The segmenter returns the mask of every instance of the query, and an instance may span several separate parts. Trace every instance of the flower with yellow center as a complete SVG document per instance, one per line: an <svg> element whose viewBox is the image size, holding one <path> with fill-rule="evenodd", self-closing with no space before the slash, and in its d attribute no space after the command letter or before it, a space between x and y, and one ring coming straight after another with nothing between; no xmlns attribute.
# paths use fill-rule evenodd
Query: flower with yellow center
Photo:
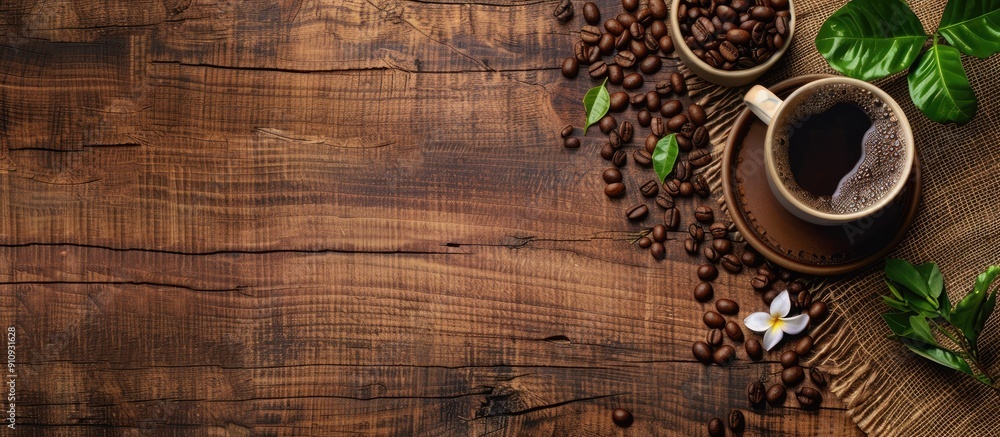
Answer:
<svg viewBox="0 0 1000 437"><path fill-rule="evenodd" d="M792 335L800 333L807 327L810 317L804 313L793 317L786 317L791 309L791 303L787 290L779 294L772 302L768 312L758 312L751 314L744 319L744 325L749 329L758 333L764 333L763 345L766 350L770 350L780 342L785 333Z"/></svg>

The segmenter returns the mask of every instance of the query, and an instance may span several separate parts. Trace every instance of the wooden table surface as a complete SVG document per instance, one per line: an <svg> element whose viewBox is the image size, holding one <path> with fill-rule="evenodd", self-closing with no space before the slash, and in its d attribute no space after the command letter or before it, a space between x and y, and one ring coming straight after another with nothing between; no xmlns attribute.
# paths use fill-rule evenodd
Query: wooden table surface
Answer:
<svg viewBox="0 0 1000 437"><path fill-rule="evenodd" d="M696 260L683 252L678 234L667 243L668 258L658 263L628 240L662 218L658 213L641 223L626 222L622 212L638 191L613 202L604 197L595 133L575 152L560 147L559 128L582 119L581 99L590 79L565 80L558 70L583 22L581 10L567 26L552 18L553 0L347 0L254 2L202 0L17 0L0 2L0 325L16 330L16 430L15 435L374 435L703 435L706 421L737 408L747 411L748 435L860 435L837 399L829 392L820 411L803 411L790 399L783 407L747 410L746 384L761 377L774 381L781 364L740 359L727 369L694 362L690 343L705 337L701 305L691 298ZM715 294L746 302L740 316L763 308L743 277L720 277ZM619 406L636 416L632 428L616 428L609 416Z"/></svg>

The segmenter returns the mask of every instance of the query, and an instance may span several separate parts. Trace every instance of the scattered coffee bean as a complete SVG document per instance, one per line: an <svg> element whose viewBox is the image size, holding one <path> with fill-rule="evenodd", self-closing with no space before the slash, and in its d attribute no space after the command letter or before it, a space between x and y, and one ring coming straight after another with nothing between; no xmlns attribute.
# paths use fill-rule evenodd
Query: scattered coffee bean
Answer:
<svg viewBox="0 0 1000 437"><path fill-rule="evenodd" d="M780 357L780 362L784 368L789 368L793 366L797 366L799 362L799 357L797 353L793 350L789 350L782 353Z"/></svg>
<svg viewBox="0 0 1000 437"><path fill-rule="evenodd" d="M604 77L607 73L607 65L602 61L598 61L592 64L591 64L588 70L589 74L592 78L600 78Z"/></svg>
<svg viewBox="0 0 1000 437"><path fill-rule="evenodd" d="M658 40L667 35L668 35L668 28L664 22L660 20L655 20L648 26L647 33L650 34L654 39Z"/></svg>
<svg viewBox="0 0 1000 437"><path fill-rule="evenodd" d="M660 111L661 103L659 95L654 91L649 91L646 95L647 110L652 113Z"/></svg>
<svg viewBox="0 0 1000 437"><path fill-rule="evenodd" d="M623 121L618 128L618 132L623 142L628 143L633 139L634 133L634 129L630 121Z"/></svg>
<svg viewBox="0 0 1000 437"><path fill-rule="evenodd" d="M610 161L613 157L615 150L609 143L605 143L601 148L599 153L602 158L606 160Z"/></svg>
<svg viewBox="0 0 1000 437"><path fill-rule="evenodd" d="M571 136L575 128L571 125L567 125L561 130L560 134L562 138L567 138Z"/></svg>
<svg viewBox="0 0 1000 437"><path fill-rule="evenodd" d="M809 335L805 335L796 342L793 348L796 353L800 356L804 356L808 354L811 350L813 346L814 342L813 338Z"/></svg>
<svg viewBox="0 0 1000 437"><path fill-rule="evenodd" d="M620 170L616 168L606 168L602 174L602 178L606 183L610 184L622 181L623 176Z"/></svg>
<svg viewBox="0 0 1000 437"><path fill-rule="evenodd" d="M729 253L721 257L720 262L724 269L733 274L739 274L742 270L743 266L738 257L734 254Z"/></svg>
<svg viewBox="0 0 1000 437"><path fill-rule="evenodd" d="M583 5L583 14L585 19L588 24L595 25L600 22L600 12L596 4L592 2L588 2Z"/></svg>
<svg viewBox="0 0 1000 437"><path fill-rule="evenodd" d="M644 204L638 204L629 208L626 213L626 217L630 220L637 221L644 219L648 214L648 207Z"/></svg>
<svg viewBox="0 0 1000 437"><path fill-rule="evenodd" d="M811 293L807 290L803 290L796 295L793 303L796 308L808 308L812 301Z"/></svg>
<svg viewBox="0 0 1000 437"><path fill-rule="evenodd" d="M598 125L600 129L603 134L607 135L617 127L617 121L613 116L607 115L599 120Z"/></svg>
<svg viewBox="0 0 1000 437"><path fill-rule="evenodd" d="M610 94L609 110L613 112L620 112L624 110L627 106L629 102L629 95L625 92L617 92Z"/></svg>
<svg viewBox="0 0 1000 437"><path fill-rule="evenodd" d="M586 53L587 61L585 62L592 64L598 62L601 58L601 51L599 47L595 46L591 47L588 47Z"/></svg>
<svg viewBox="0 0 1000 437"><path fill-rule="evenodd" d="M653 241L648 237L641 237L638 241L637 243L640 248L644 248L644 249L648 248L652 245Z"/></svg>
<svg viewBox="0 0 1000 437"><path fill-rule="evenodd" d="M688 122L687 116L682 113L676 115L668 120L666 124L667 129L673 132L679 132L684 124Z"/></svg>
<svg viewBox="0 0 1000 437"><path fill-rule="evenodd" d="M787 394L785 387L780 384L775 384L768 388L766 393L766 397L767 403L773 406L779 406L783 404L786 398Z"/></svg>
<svg viewBox="0 0 1000 437"><path fill-rule="evenodd" d="M652 227L650 235L651 235L654 241L662 243L662 242L666 241L667 237L667 229L665 225L661 224L657 224Z"/></svg>
<svg viewBox="0 0 1000 437"><path fill-rule="evenodd" d="M708 261L712 263L718 263L721 257L712 247L705 247L703 250L703 255Z"/></svg>
<svg viewBox="0 0 1000 437"><path fill-rule="evenodd" d="M660 193L657 197L655 201L658 206L666 210L673 209L675 208L675 203L673 197L666 193Z"/></svg>
<svg viewBox="0 0 1000 437"><path fill-rule="evenodd" d="M707 206L697 206L694 216L699 222L706 223L712 223L714 216L713 210Z"/></svg>
<svg viewBox="0 0 1000 437"><path fill-rule="evenodd" d="M645 197L655 197L658 193L659 187L659 183L655 180L650 180L640 186L640 193Z"/></svg>
<svg viewBox="0 0 1000 437"><path fill-rule="evenodd" d="M601 54L604 56L610 55L615 49L615 36L609 33L603 33L598 41L597 46L599 49Z"/></svg>
<svg viewBox="0 0 1000 437"><path fill-rule="evenodd" d="M787 289L791 295L796 295L801 292L806 290L805 284L800 281L793 281L788 284Z"/></svg>
<svg viewBox="0 0 1000 437"><path fill-rule="evenodd" d="M744 340L744 335L743 331L737 323L733 321L727 321L724 329L727 335L732 341L736 342L740 342Z"/></svg>
<svg viewBox="0 0 1000 437"><path fill-rule="evenodd" d="M693 240L700 242L703 241L705 237L705 233L703 228L700 224L696 223L691 223L689 226L689 233Z"/></svg>
<svg viewBox="0 0 1000 437"><path fill-rule="evenodd" d="M820 387L824 387L827 383L825 376L820 371L815 368L811 368L809 372L809 378L816 386Z"/></svg>
<svg viewBox="0 0 1000 437"><path fill-rule="evenodd" d="M727 315L736 315L739 311L739 306L737 302L733 300L724 298L717 300L715 304L717 309L719 313Z"/></svg>
<svg viewBox="0 0 1000 437"><path fill-rule="evenodd" d="M675 231L679 228L680 224L680 211L676 208L672 208L665 211L664 216L664 224L668 230Z"/></svg>
<svg viewBox="0 0 1000 437"><path fill-rule="evenodd" d="M651 119L650 128L651 134L657 137L663 137L665 133L663 120L659 117L655 117Z"/></svg>
<svg viewBox="0 0 1000 437"><path fill-rule="evenodd" d="M751 286L755 291L761 292L766 291L770 286L770 282L766 276L762 275L756 275L751 281Z"/></svg>
<svg viewBox="0 0 1000 437"><path fill-rule="evenodd" d="M626 189L625 185L620 182L608 184L605 188L604 191L607 197L612 198L619 197L625 193Z"/></svg>
<svg viewBox="0 0 1000 437"><path fill-rule="evenodd" d="M818 408L822 401L822 393L811 387L801 387L796 392L796 398L801 406L807 409L811 409Z"/></svg>
<svg viewBox="0 0 1000 437"><path fill-rule="evenodd" d="M691 197L694 192L693 184L687 181L684 181L680 183L678 192L680 196L685 197Z"/></svg>
<svg viewBox="0 0 1000 437"><path fill-rule="evenodd" d="M691 104L687 110L689 120L694 123L698 126L703 126L707 121L707 117L706 113L701 105L695 104Z"/></svg>
<svg viewBox="0 0 1000 437"><path fill-rule="evenodd" d="M666 18L668 14L667 6L664 0L649 0L648 7L652 16L657 19L661 20Z"/></svg>
<svg viewBox="0 0 1000 437"><path fill-rule="evenodd" d="M709 345L713 347L718 347L722 345L724 340L724 334L722 330L718 329L711 329L708 335L706 340Z"/></svg>
<svg viewBox="0 0 1000 437"><path fill-rule="evenodd" d="M700 149L697 149L693 151L688 155L688 159L694 167L702 167L709 164L712 159L711 151L704 148Z"/></svg>
<svg viewBox="0 0 1000 437"><path fill-rule="evenodd" d="M802 367L796 365L784 369L781 374L782 381L786 386L790 387L795 386L801 383L805 376Z"/></svg>
<svg viewBox="0 0 1000 437"><path fill-rule="evenodd" d="M745 418L743 414L740 410L732 410L728 417L728 424L731 431L738 434L743 432L745 428Z"/></svg>
<svg viewBox="0 0 1000 437"><path fill-rule="evenodd" d="M710 437L725 437L725 426L721 419L717 418L712 418L707 424L707 430Z"/></svg>
<svg viewBox="0 0 1000 437"><path fill-rule="evenodd" d="M713 248L720 254L725 255L731 253L733 246L731 241L725 238L715 238L712 243Z"/></svg>
<svg viewBox="0 0 1000 437"><path fill-rule="evenodd" d="M622 141L617 131L612 130L609 135L609 142L613 148L617 149L622 146Z"/></svg>
<svg viewBox="0 0 1000 437"><path fill-rule="evenodd" d="M642 40L645 36L645 27L642 23L637 21L638 22L632 23L629 27L629 32L634 40Z"/></svg>
<svg viewBox="0 0 1000 437"><path fill-rule="evenodd" d="M633 90L642 87L643 83L643 77L638 73L633 73L626 75L622 83L622 87L627 90Z"/></svg>
<svg viewBox="0 0 1000 437"><path fill-rule="evenodd" d="M559 21L564 23L569 21L573 17L574 13L572 2L569 0L561 0L559 4L555 8L553 11L553 16L555 16Z"/></svg>
<svg viewBox="0 0 1000 437"><path fill-rule="evenodd" d="M749 384L747 390L747 396L748 402L752 405L759 405L763 403L765 399L766 395L766 391L763 383L758 381Z"/></svg>
<svg viewBox="0 0 1000 437"><path fill-rule="evenodd" d="M650 154L645 150L634 150L632 157L635 163L643 167L647 167L652 165L652 159Z"/></svg>
<svg viewBox="0 0 1000 437"><path fill-rule="evenodd" d="M666 102L661 106L660 111L661 115L666 118L671 118L681 113L682 109L682 103L678 100L674 99Z"/></svg>
<svg viewBox="0 0 1000 437"><path fill-rule="evenodd" d="M615 63L623 68L631 68L635 64L636 60L636 56L631 51L625 50L617 53L614 58Z"/></svg>
<svg viewBox="0 0 1000 437"><path fill-rule="evenodd" d="M778 279L778 275L769 265L765 264L758 267L757 274L764 275L768 277L769 281L773 282Z"/></svg>
<svg viewBox="0 0 1000 437"><path fill-rule="evenodd" d="M625 32L625 27L616 19L613 18L605 21L604 26L607 31L611 34L616 36L620 35Z"/></svg>
<svg viewBox="0 0 1000 437"><path fill-rule="evenodd" d="M616 408L612 413L612 420L614 424L620 427L626 428L632 425L634 420L633 415L627 410L620 408Z"/></svg>
<svg viewBox="0 0 1000 437"><path fill-rule="evenodd" d="M680 196L680 186L681 182L677 179L672 179L664 182L663 187L666 193L672 196Z"/></svg>
<svg viewBox="0 0 1000 437"><path fill-rule="evenodd" d="M729 364L734 360L736 356L736 352L734 347L729 345L723 345L717 349L713 355L713 360L717 365L721 366L725 366Z"/></svg>
<svg viewBox="0 0 1000 437"><path fill-rule="evenodd" d="M761 343L757 339L753 339L753 338L746 341L744 345L748 358L754 361L760 361L763 357L763 348Z"/></svg>
<svg viewBox="0 0 1000 437"><path fill-rule="evenodd" d="M710 264L703 264L697 269L697 274L700 279L704 281L711 281L715 279L718 275L718 271L714 265ZM720 328L723 326L717 326Z"/></svg>
<svg viewBox="0 0 1000 437"><path fill-rule="evenodd" d="M686 83L685 83L683 75L677 72L673 72L670 77L670 80L674 93L681 95L685 94L687 91Z"/></svg>
<svg viewBox="0 0 1000 437"><path fill-rule="evenodd" d="M713 237L713 238L718 239L725 238L728 234L728 226L722 223L714 223L710 225L709 230Z"/></svg>
<svg viewBox="0 0 1000 437"><path fill-rule="evenodd" d="M639 0L622 0L622 5L624 10L628 12L634 12L638 9L639 5Z"/></svg>
<svg viewBox="0 0 1000 437"><path fill-rule="evenodd" d="M759 256L754 250L746 249L741 255L741 261L745 266L750 267L756 267L759 263Z"/></svg>
<svg viewBox="0 0 1000 437"><path fill-rule="evenodd" d="M706 325L710 328L717 329L721 329L725 327L726 321L723 316L716 312L712 311L707 311L703 316L703 320Z"/></svg>
<svg viewBox="0 0 1000 437"><path fill-rule="evenodd" d="M617 167L622 167L626 165L627 161L627 152L624 150L616 150L612 157L612 163Z"/></svg>
<svg viewBox="0 0 1000 437"><path fill-rule="evenodd" d="M782 292L775 289L771 289L767 291L762 295L762 300L765 305L770 305L773 300Z"/></svg>
<svg viewBox="0 0 1000 437"><path fill-rule="evenodd" d="M579 139L574 137L569 137L571 138L566 138L564 141L564 147L572 149L575 149L580 147L581 143Z"/></svg>
<svg viewBox="0 0 1000 437"><path fill-rule="evenodd" d="M821 322L826 318L828 314L828 310L827 306L824 302L820 301L814 301L809 307L808 312L807 312L810 318L810 323L817 324Z"/></svg>
<svg viewBox="0 0 1000 437"><path fill-rule="evenodd" d="M675 49L672 37L668 35L659 38L658 43L660 49L663 53L668 55L674 52L674 48Z"/></svg>
<svg viewBox="0 0 1000 437"><path fill-rule="evenodd" d="M698 148L702 148L706 147L709 143L709 135L708 131L704 126L700 126L694 130L691 138L693 146Z"/></svg>
<svg viewBox="0 0 1000 437"><path fill-rule="evenodd" d="M650 248L650 252L653 257L658 260L664 259L666 253L665 248L663 244L659 242L654 242Z"/></svg>
<svg viewBox="0 0 1000 437"><path fill-rule="evenodd" d="M692 352L694 357L700 362L707 365L712 363L713 359L713 355L711 347L707 343L700 341L696 341L692 346Z"/></svg>
<svg viewBox="0 0 1000 437"><path fill-rule="evenodd" d="M572 79L576 77L578 73L579 61L574 57L567 57L562 64L562 73L564 77Z"/></svg>
<svg viewBox="0 0 1000 437"><path fill-rule="evenodd" d="M687 253L693 255L697 253L698 249L698 242L694 240L690 237L687 237L684 242L684 248Z"/></svg>
<svg viewBox="0 0 1000 437"><path fill-rule="evenodd" d="M658 56L647 56L639 65L639 70L643 73L651 75L656 73L660 70L662 66L662 62Z"/></svg>
<svg viewBox="0 0 1000 437"><path fill-rule="evenodd" d="M591 25L586 25L582 27L580 33L580 37L582 41L590 45L595 45L599 40L602 33L600 29L595 26Z"/></svg>
<svg viewBox="0 0 1000 437"><path fill-rule="evenodd" d="M649 111L643 108L637 115L637 120L640 126L645 127L649 127L652 120L652 117ZM654 135L650 135L650 137L654 137L654 144L658 139ZM647 145L649 140L647 139Z"/></svg>
<svg viewBox="0 0 1000 437"><path fill-rule="evenodd" d="M778 271L778 277L783 281L788 282L792 280L793 276L793 272L790 271L785 269L782 269Z"/></svg>
<svg viewBox="0 0 1000 437"><path fill-rule="evenodd" d="M712 299L714 293L714 289L711 283L707 282L701 282L695 286L693 293L696 300L700 302L706 302Z"/></svg>
<svg viewBox="0 0 1000 437"><path fill-rule="evenodd" d="M607 66L607 70L608 82L615 85L621 85L624 79L624 71L619 65L611 64Z"/></svg>

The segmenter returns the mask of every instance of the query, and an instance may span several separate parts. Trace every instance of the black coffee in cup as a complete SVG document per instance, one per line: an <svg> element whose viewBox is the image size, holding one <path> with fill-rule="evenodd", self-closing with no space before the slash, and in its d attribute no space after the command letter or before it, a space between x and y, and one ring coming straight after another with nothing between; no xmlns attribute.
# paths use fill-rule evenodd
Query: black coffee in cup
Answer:
<svg viewBox="0 0 1000 437"><path fill-rule="evenodd" d="M847 214L863 210L877 202L897 184L905 169L905 132L889 105L870 91L847 84L836 83L824 85L799 96L793 113L782 120L775 130L774 145L775 165L779 179L796 199L819 211L838 214Z"/></svg>

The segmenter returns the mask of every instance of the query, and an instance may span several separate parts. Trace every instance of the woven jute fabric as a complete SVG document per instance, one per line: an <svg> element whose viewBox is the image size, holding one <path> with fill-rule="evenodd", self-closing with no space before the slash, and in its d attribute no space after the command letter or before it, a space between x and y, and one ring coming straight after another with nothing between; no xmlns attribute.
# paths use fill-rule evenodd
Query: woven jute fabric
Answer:
<svg viewBox="0 0 1000 437"><path fill-rule="evenodd" d="M879 296L887 293L881 261L864 270L831 280L818 297L828 302L832 315L812 333L817 339L816 353L806 362L830 374L831 389L848 406L848 413L866 434L881 436L1000 436L1000 394L967 376L921 359L887 336L891 333L879 315L887 310ZM911 102L905 72L874 82L901 104L911 124L923 171L922 200L917 219L898 248L888 256L918 263L933 261L940 265L951 300L955 303L972 288L974 276L992 264L1000 264L1000 77L1000 55L988 59L964 58L963 62L980 102L975 120L965 126L943 125L928 120ZM796 33L790 52L758 82L767 86L795 76L820 73L836 74L815 49L815 38L824 20L847 2L796 0ZM714 122L715 166L707 173L720 194L720 158L732 123L743 108L741 97L748 87L728 89L697 82L691 86L696 96L710 109ZM1000 375L1000 316L995 316L988 324L980 344L983 362L993 375ZM935 30L946 4L945 0L908 1L929 34Z"/></svg>

